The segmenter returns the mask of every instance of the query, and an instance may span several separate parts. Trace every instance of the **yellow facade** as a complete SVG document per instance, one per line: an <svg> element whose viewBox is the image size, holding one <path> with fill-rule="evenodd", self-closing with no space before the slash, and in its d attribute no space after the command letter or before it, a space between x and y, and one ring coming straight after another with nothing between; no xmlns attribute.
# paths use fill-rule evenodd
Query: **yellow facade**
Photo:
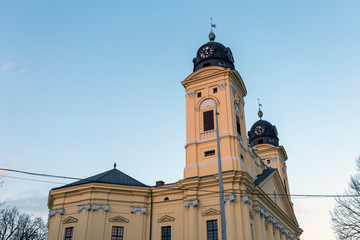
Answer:
<svg viewBox="0 0 360 240"><path fill-rule="evenodd" d="M71 230L73 239L84 239L88 240L111 239L114 229L121 232L123 239L144 240L155 240L165 239L162 231L166 230L172 240L209 240L209 234L215 234L220 240L220 214L216 132L213 128L205 131L205 112L215 113L215 104L217 104L219 115L219 134L225 198L226 231L228 239L260 240L265 239L275 240L298 239L302 232L297 222L290 199L287 195L289 191L285 162L288 158L282 146L275 147L267 144L261 144L251 148L248 144L245 125L244 101L247 91L240 75L236 70L219 66L207 66L195 71L187 78L182 83L186 91L186 160L183 179L175 183L156 186L136 186L129 184L116 184L109 182L88 181L77 185L61 187L50 191L48 205L50 210L48 240L65 239L66 232ZM217 234L208 227L212 224L217 224ZM111 170L112 174L117 175L119 170Z"/></svg>

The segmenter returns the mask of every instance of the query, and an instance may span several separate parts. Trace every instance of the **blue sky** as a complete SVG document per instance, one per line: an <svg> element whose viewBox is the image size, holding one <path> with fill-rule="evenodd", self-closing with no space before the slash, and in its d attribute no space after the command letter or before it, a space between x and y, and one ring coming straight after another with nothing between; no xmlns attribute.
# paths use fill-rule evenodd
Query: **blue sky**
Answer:
<svg viewBox="0 0 360 240"><path fill-rule="evenodd" d="M359 101L360 57L360 2L355 0L343 1L259 1L108 1L104 2L94 1L1 1L0 9L0 167L84 178L112 168L113 162L117 162L118 169L149 185L156 181L175 182L182 178L185 161L185 93L180 83L192 72L192 60L198 48L206 42L210 27L209 18L214 17L216 40L231 48L235 59L235 65L245 82L248 92L245 103L247 129L257 120L257 97L262 98L264 118L277 126L280 139L288 154L288 171L291 194L327 194L342 193L354 169L354 160L359 155L360 115L358 108ZM59 185L3 177L4 184L0 191L0 201L6 200L23 210L46 216L48 190ZM293 202L300 225L304 231L302 239L335 239L330 228L329 210L333 207L333 199L314 198L306 199L293 198ZM18 174L1 172L9 177L30 177ZM41 179L68 183L67 180Z"/></svg>

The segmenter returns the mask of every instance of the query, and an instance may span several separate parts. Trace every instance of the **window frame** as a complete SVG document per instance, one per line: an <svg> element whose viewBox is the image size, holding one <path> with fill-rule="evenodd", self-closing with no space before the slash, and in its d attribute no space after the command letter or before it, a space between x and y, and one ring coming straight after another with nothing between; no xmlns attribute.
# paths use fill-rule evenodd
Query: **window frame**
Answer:
<svg viewBox="0 0 360 240"><path fill-rule="evenodd" d="M109 239L114 240L123 240L124 238L124 234L125 230L124 226L112 226L111 229L111 238ZM116 233L114 235L114 229L117 229ZM120 230L122 231L119 231Z"/></svg>
<svg viewBox="0 0 360 240"><path fill-rule="evenodd" d="M171 240L172 233L171 230L171 225L167 225L165 226L161 226L161 240ZM169 231L165 233L167 234L165 235L163 235L164 231L162 230L166 229Z"/></svg>
<svg viewBox="0 0 360 240"><path fill-rule="evenodd" d="M207 220L206 223L207 240L219 240L219 235L218 220L216 219L210 219L212 220ZM215 229L209 229L209 223L211 227ZM214 227L214 223L216 223L216 230Z"/></svg>
<svg viewBox="0 0 360 240"><path fill-rule="evenodd" d="M65 230L64 236L64 240L72 240L73 238L74 232L74 228L73 226L71 227L66 227ZM68 235L68 230L71 230L69 231L70 235Z"/></svg>
<svg viewBox="0 0 360 240"><path fill-rule="evenodd" d="M211 110L205 111L203 111L203 130L204 132L213 130L215 129L214 118L214 111L212 108Z"/></svg>

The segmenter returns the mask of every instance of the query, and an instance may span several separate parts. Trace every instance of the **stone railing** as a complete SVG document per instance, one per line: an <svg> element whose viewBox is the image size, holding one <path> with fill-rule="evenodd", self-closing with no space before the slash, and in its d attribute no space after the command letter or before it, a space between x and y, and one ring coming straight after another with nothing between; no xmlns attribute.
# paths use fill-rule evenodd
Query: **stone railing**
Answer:
<svg viewBox="0 0 360 240"><path fill-rule="evenodd" d="M216 137L216 131L215 129L213 130L205 131L200 133L200 141L207 140L215 139Z"/></svg>

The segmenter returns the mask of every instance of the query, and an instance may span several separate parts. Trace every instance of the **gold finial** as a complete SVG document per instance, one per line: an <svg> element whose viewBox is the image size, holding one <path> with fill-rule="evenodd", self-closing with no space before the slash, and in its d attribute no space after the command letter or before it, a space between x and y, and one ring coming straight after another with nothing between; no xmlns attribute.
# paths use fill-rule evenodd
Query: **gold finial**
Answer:
<svg viewBox="0 0 360 240"><path fill-rule="evenodd" d="M211 28L208 38L209 36L209 39L212 43L215 39L215 35L213 31L213 28L216 28L216 25L212 23L212 18L210 18L211 22Z"/></svg>
<svg viewBox="0 0 360 240"><path fill-rule="evenodd" d="M260 119L261 120L263 116L263 112L261 110L262 104L260 102L260 98L258 98L258 104L259 106L258 115Z"/></svg>

